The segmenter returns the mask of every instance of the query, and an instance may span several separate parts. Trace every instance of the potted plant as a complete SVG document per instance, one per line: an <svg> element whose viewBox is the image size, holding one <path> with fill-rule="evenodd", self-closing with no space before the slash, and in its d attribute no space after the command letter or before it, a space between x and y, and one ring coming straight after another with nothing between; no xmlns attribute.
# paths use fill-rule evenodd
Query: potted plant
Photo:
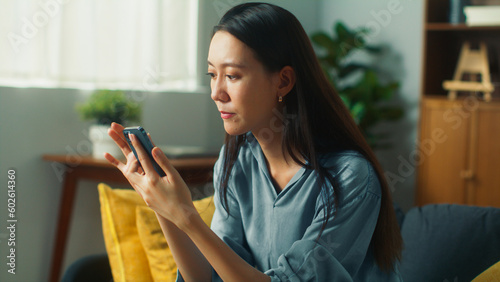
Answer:
<svg viewBox="0 0 500 282"><path fill-rule="evenodd" d="M93 145L93 156L96 158L103 158L104 152L108 152L116 156L120 156L120 151L112 139L107 135L107 131L113 121L122 124L132 121L136 121L140 120L141 110L140 104L136 103L126 96L124 92L120 90L96 90L91 95L86 103L82 104L77 104L76 108L79 113L82 120L90 120L96 122L90 126L89 133L89 137Z"/></svg>
<svg viewBox="0 0 500 282"><path fill-rule="evenodd" d="M391 104L394 94L399 88L399 82L393 81L383 84L379 78L379 70L372 64L364 63L353 60L352 55L356 52L361 52L371 56L379 54L385 50L381 47L367 45L364 38L370 32L366 29L362 28L350 31L342 22L336 22L333 28L333 36L321 31L311 35L311 39L322 53L318 57L327 76L348 108L372 148L387 148L390 144L383 140L388 137L388 133L380 133L376 134L370 131L375 125L382 121L394 121L400 119L403 115L403 110L400 106Z"/></svg>

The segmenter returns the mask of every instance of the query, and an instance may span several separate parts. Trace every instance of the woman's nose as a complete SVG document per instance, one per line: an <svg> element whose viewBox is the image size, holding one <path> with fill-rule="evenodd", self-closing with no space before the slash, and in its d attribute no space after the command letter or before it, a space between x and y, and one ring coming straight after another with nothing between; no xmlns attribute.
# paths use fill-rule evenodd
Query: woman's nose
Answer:
<svg viewBox="0 0 500 282"><path fill-rule="evenodd" d="M211 98L215 101L220 101L225 102L228 100L228 96L226 90L224 79L217 77L216 79L212 79L211 84Z"/></svg>

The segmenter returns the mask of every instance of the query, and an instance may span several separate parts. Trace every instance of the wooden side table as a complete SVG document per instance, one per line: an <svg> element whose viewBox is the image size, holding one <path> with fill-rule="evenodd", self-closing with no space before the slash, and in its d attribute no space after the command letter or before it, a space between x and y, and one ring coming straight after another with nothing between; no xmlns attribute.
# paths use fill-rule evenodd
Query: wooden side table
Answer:
<svg viewBox="0 0 500 282"><path fill-rule="evenodd" d="M105 160L97 159L89 156L69 155L54 155L48 154L42 156L43 160L50 162L54 165L66 167L63 180L62 194L59 211L57 228L53 252L49 281L58 282L60 278L62 264L65 252L67 237L71 220L76 189L79 181L83 179L92 180L99 182L107 182L128 184L128 182L119 170ZM217 159L216 155L212 157L170 159L171 163L178 171L188 185L204 184L212 180L213 167Z"/></svg>

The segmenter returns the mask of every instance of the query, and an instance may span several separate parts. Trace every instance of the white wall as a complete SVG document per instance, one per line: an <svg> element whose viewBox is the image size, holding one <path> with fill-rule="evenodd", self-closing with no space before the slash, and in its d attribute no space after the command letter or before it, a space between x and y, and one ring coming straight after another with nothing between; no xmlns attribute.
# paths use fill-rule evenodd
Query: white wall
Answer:
<svg viewBox="0 0 500 282"><path fill-rule="evenodd" d="M80 121L74 109L75 103L84 101L88 95L88 91L69 89L49 89L0 87L0 247L0 281L48 281L62 183L50 163L42 162L41 155L48 153L85 153L88 149L87 130L89 123ZM217 148L222 144L224 131L216 108L210 98L209 90L204 93L153 93L136 96L144 105L144 113L142 124L152 135L157 144L182 145L200 145L211 149ZM100 212L96 183L84 181L78 187L65 259L64 268L77 259L86 255L105 252L101 226ZM17 189L16 215L18 220L16 232L16 275L7 274L6 241L7 199L7 170L12 168L17 171ZM218 15L231 5L243 2L231 0L203 0L202 32L200 58L200 76L206 72L206 60L211 28L218 20ZM304 25L305 29L309 32L317 28L317 2L276 0L271 1L291 10Z"/></svg>
<svg viewBox="0 0 500 282"><path fill-rule="evenodd" d="M401 86L398 96L401 104L405 109L406 113L403 119L393 124L379 126L378 131L390 130L392 135L391 141L395 145L389 150L381 150L376 153L385 170L391 177L389 178L392 183L394 200L405 210L409 209L414 203L416 169L408 160L409 155L415 148L417 136L418 114L418 106L420 89L422 40L424 0L378 0L374 1L358 0L342 1L322 0L320 6L320 28L331 33L333 23L340 20L344 22L348 27L355 28L364 27L371 28L374 32L366 38L371 43L389 45L392 55L381 58L375 61L377 65L384 69L388 69L396 80L400 80Z"/></svg>

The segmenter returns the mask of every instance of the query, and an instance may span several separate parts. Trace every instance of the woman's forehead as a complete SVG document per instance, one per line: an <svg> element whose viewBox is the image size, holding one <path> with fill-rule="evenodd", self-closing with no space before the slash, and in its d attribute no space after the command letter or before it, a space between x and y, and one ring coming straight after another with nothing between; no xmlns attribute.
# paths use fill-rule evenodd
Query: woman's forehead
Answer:
<svg viewBox="0 0 500 282"><path fill-rule="evenodd" d="M244 68L248 67L255 62L251 48L229 33L224 31L218 31L213 37L210 46L208 57L208 64L213 66L217 65Z"/></svg>

